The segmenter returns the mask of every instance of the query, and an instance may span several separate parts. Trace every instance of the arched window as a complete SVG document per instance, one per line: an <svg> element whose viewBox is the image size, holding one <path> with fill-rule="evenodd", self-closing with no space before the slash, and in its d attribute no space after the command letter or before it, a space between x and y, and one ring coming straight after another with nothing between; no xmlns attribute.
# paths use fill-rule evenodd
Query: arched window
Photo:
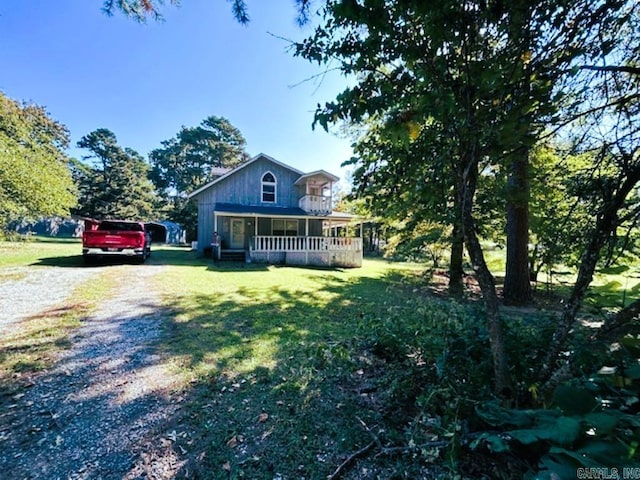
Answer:
<svg viewBox="0 0 640 480"><path fill-rule="evenodd" d="M275 176L270 172L266 172L262 177L262 202L272 203L276 203L276 184L277 184Z"/></svg>

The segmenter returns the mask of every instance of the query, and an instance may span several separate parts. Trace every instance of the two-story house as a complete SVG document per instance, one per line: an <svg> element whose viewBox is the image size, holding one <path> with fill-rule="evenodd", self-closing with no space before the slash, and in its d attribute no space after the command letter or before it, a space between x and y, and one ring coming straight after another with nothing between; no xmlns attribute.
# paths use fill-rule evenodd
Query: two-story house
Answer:
<svg viewBox="0 0 640 480"><path fill-rule="evenodd" d="M332 188L338 177L322 170L309 173L304 173L264 154L260 154L232 170L215 172L220 175L188 196L198 204L198 251L202 254L206 248L214 245L213 254L220 258L230 258L235 255L248 261L279 264L358 267L362 264L362 238L345 236L350 229L346 227L355 220L354 216L332 211Z"/></svg>

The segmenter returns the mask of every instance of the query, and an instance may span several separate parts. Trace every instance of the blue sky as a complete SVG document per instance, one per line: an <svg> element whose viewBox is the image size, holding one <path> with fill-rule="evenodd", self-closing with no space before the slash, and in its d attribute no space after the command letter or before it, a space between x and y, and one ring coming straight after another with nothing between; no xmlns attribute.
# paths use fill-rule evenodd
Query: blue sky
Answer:
<svg viewBox="0 0 640 480"><path fill-rule="evenodd" d="M140 24L119 14L109 18L101 12L102 0L1 0L0 5L0 90L13 99L30 101L45 106L51 115L70 129L72 146L84 135L97 128L108 128L116 134L120 145L132 148L145 156L161 142L174 136L182 125L194 126L210 115L226 117L244 134L250 156L263 152L304 171L324 169L344 177L340 164L351 156L350 141L325 132L319 127L312 131L311 126L315 105L332 99L346 86L346 80L334 71L321 80L303 81L322 72L323 68L292 56L287 50L287 43L268 33L298 41L313 32L311 26L301 28L296 25L294 0L249 0L251 23L247 26L239 25L233 18L226 0L182 0L182 7L165 6L165 21ZM69 152L78 158L83 152L72 147Z"/></svg>

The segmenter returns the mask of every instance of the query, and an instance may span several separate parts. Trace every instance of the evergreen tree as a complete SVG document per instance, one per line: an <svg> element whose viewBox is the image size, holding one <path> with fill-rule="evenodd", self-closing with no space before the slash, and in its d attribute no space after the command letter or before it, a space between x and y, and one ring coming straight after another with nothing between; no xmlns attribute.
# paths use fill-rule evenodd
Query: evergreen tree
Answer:
<svg viewBox="0 0 640 480"><path fill-rule="evenodd" d="M148 177L149 166L139 154L130 148L123 148L118 145L116 137L109 129L100 128L82 137L78 143L78 147L89 150L90 154L82 158L85 160L94 159L91 165L75 162L73 170L80 193L79 205L75 213L88 217L136 220L149 220L154 217L157 206L157 199L153 185Z"/></svg>
<svg viewBox="0 0 640 480"><path fill-rule="evenodd" d="M232 168L247 160L248 156L245 150L246 141L239 130L223 117L209 116L196 127L182 127L175 137L162 142L162 147L152 151L149 156L152 167L150 178L162 196L169 219L183 225L189 238L196 238L197 209L195 205L186 199L186 194L198 188L220 174L220 169Z"/></svg>

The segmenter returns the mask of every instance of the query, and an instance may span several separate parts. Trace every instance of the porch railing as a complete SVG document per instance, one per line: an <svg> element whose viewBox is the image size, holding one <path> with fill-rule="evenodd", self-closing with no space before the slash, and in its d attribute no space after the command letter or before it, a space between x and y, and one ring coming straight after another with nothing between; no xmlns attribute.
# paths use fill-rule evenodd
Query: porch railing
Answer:
<svg viewBox="0 0 640 480"><path fill-rule="evenodd" d="M327 197L318 195L306 195L299 199L299 207L306 212L313 213L321 213L325 214L330 213L332 209L331 205L332 201L331 197Z"/></svg>
<svg viewBox="0 0 640 480"><path fill-rule="evenodd" d="M253 236L251 244L251 250L255 252L312 252L335 251L362 251L362 239L357 237L320 237L276 236Z"/></svg>

